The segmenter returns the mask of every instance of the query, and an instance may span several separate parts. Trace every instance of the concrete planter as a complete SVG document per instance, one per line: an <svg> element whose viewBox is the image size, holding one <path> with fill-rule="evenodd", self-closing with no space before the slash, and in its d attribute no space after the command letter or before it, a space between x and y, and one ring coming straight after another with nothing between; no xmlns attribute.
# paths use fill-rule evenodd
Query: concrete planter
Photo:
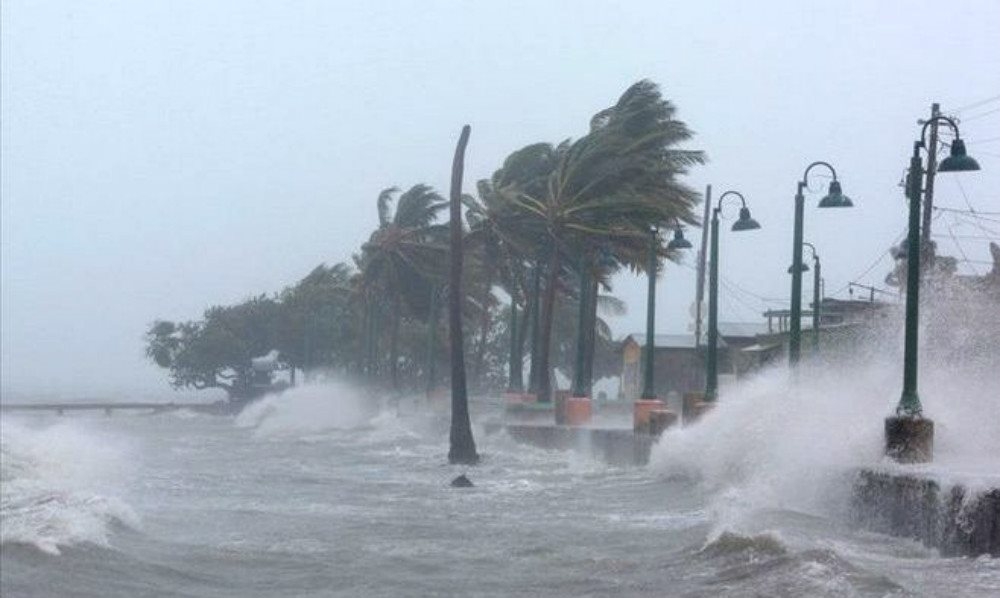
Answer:
<svg viewBox="0 0 1000 598"><path fill-rule="evenodd" d="M566 425L575 426L585 425L590 423L592 415L592 400L588 397L571 397L566 399L565 404L565 421Z"/></svg>

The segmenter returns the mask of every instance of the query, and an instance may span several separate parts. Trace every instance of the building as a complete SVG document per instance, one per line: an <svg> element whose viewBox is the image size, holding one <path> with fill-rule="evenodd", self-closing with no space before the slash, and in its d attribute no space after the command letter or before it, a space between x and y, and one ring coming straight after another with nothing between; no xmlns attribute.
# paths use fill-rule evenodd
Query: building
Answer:
<svg viewBox="0 0 1000 598"><path fill-rule="evenodd" d="M706 378L705 367L705 342L697 343L693 334L655 334L654 339L654 384L657 395L663 397L672 392L681 394L704 390ZM775 344L765 351L757 347L759 335L767 332L767 325L763 323L729 323L719 322L718 365L719 376L739 376L759 367L780 351L780 343ZM646 347L646 333L634 333L626 336L622 342L622 358L621 395L626 400L637 400L642 394L644 354Z"/></svg>

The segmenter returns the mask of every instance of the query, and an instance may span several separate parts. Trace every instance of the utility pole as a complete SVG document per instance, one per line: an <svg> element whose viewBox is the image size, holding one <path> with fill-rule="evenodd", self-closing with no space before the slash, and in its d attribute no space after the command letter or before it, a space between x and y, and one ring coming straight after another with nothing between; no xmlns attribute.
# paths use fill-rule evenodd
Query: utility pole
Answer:
<svg viewBox="0 0 1000 598"><path fill-rule="evenodd" d="M702 224L701 249L698 256L696 288L695 317L695 338L696 348L700 346L702 322L702 307L704 296L705 270L706 265L709 223L711 203L711 198L712 188L710 184L706 186L705 199L705 206Z"/></svg>
<svg viewBox="0 0 1000 598"><path fill-rule="evenodd" d="M925 180L923 213L922 214L922 232L923 246L921 250L921 267L925 270L931 265L935 256L932 247L931 227L933 203L934 183L937 167L936 155L938 146L938 117L940 113L940 107L938 103L933 103L931 107L931 116L929 128L929 142L927 148L928 157ZM918 120L918 124L924 123Z"/></svg>

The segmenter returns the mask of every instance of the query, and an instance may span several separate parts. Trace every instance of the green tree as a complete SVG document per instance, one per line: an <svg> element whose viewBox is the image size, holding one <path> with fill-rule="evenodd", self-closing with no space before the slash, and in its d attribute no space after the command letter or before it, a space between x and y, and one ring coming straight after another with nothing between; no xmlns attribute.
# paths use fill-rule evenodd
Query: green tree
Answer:
<svg viewBox="0 0 1000 598"><path fill-rule="evenodd" d="M266 296L258 296L235 306L217 306L207 309L202 320L177 323L166 321L153 322L146 335L146 354L157 365L168 370L171 384L176 388L210 389L217 388L225 391L230 399L248 399L270 390L273 380L273 371L269 369L254 369L252 359L269 354L275 347L279 312L279 304Z"/></svg>

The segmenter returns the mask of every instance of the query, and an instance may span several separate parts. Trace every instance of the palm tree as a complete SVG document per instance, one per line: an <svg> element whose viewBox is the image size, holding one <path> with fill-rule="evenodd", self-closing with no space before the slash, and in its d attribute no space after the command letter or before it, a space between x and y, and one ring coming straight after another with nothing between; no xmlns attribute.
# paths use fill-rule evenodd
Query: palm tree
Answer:
<svg viewBox="0 0 1000 598"><path fill-rule="evenodd" d="M545 286L541 304L538 375L539 401L551 400L549 356L552 334L553 311L559 278L564 264L577 262L576 256L588 254L590 249L604 245L619 262L635 268L642 268L641 254L651 226L664 226L678 221L695 222L693 210L699 199L696 192L675 180L691 165L704 162L704 155L697 151L679 150L672 147L692 136L684 123L674 120L675 107L662 98L656 85L648 81L640 81L629 88L614 106L600 112L592 119L590 133L573 143L565 142L552 150L556 163L547 178L544 192L530 192L524 188L513 189L507 198L532 218L527 221L526 231L532 238L543 239L546 252Z"/></svg>
<svg viewBox="0 0 1000 598"><path fill-rule="evenodd" d="M435 224L437 214L447 206L443 198L426 185L418 184L398 196L395 212L390 214L390 205L399 189L393 188L385 189L378 196L379 227L362 247L362 253L359 266L363 276L363 287L369 306L367 322L371 355L377 357L378 324L381 320L378 297L384 297L389 309L390 327L390 371L393 388L398 390L399 330L405 304L413 312L427 306L431 281L438 276L446 255L442 237L443 227Z"/></svg>
<svg viewBox="0 0 1000 598"><path fill-rule="evenodd" d="M479 460L472 432L468 408L462 329L462 288L463 236L461 216L461 191L465 150L471 130L469 125L464 125L455 152L452 169L450 196L450 223L449 318L451 350L452 415L450 430L450 446L448 458L450 463L476 464Z"/></svg>

